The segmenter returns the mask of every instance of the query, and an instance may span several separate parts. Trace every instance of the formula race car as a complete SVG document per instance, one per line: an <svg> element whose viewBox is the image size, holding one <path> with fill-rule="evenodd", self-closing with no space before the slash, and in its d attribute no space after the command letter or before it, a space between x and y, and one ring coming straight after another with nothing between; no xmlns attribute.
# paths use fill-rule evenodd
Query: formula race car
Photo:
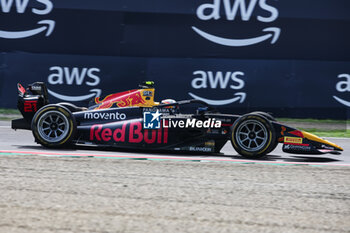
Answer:
<svg viewBox="0 0 350 233"><path fill-rule="evenodd" d="M99 97L94 98L87 107L79 107L67 102L52 104L48 104L48 93L44 83L38 82L32 84L26 89L18 83L18 108L22 114L23 118L12 121L12 129L31 129L36 142L46 147L64 147L70 145L90 145L149 150L162 150L219 153L223 146L230 140L234 149L241 155L247 158L261 158L273 151L279 143L283 143L283 151L288 153L305 154L321 154L326 153L339 154L343 150L340 146L309 133L278 123L270 114L263 112L254 112L242 115L221 114L206 103L196 99L180 101L176 101L169 99L154 103L154 82L148 81L142 83L138 89L111 94L103 98ZM196 105L195 113L189 114L184 112L186 105Z"/></svg>

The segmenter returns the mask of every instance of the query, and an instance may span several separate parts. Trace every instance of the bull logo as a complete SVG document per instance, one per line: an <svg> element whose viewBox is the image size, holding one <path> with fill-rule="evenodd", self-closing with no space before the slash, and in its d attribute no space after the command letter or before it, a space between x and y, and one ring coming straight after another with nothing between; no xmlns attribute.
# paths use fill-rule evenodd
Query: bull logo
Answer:
<svg viewBox="0 0 350 233"><path fill-rule="evenodd" d="M95 103L100 105L94 109L100 109L104 109L111 108L114 104L118 107L122 107L139 106L146 103L146 102L142 97L140 93L140 91L130 91L129 93L125 94L117 93L106 96L102 101L99 97L95 98Z"/></svg>

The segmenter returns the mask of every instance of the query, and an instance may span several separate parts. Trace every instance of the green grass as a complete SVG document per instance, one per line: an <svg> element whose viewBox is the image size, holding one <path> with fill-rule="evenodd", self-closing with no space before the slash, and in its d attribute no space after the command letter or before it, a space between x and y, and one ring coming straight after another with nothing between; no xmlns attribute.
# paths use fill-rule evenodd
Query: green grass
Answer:
<svg viewBox="0 0 350 233"><path fill-rule="evenodd" d="M302 119L284 118L276 118L277 121L284 122L293 122L300 123L298 122L307 123L311 123L330 124L328 123L335 124L350 124L350 120L341 120L323 119L312 119L310 118L306 119Z"/></svg>
<svg viewBox="0 0 350 233"><path fill-rule="evenodd" d="M8 121L13 120L18 118L16 117L0 117L0 121Z"/></svg>
<svg viewBox="0 0 350 233"><path fill-rule="evenodd" d="M19 118L21 117L21 112L20 114L19 110L15 109L10 109L0 108L0 120L5 121L7 121ZM14 116L14 115L18 115L19 116Z"/></svg>
<svg viewBox="0 0 350 233"><path fill-rule="evenodd" d="M305 131L316 135L320 137L337 137L346 138L350 138L350 130L331 130L317 129L313 128L309 129L304 129L300 128L300 129Z"/></svg>
<svg viewBox="0 0 350 233"><path fill-rule="evenodd" d="M15 109L10 109L0 108L0 114L7 115L20 114L19 110Z"/></svg>
<svg viewBox="0 0 350 233"><path fill-rule="evenodd" d="M21 117L21 113L16 109L4 108L0 108L0 121L8 121L16 119ZM19 116L14 116L17 115Z"/></svg>

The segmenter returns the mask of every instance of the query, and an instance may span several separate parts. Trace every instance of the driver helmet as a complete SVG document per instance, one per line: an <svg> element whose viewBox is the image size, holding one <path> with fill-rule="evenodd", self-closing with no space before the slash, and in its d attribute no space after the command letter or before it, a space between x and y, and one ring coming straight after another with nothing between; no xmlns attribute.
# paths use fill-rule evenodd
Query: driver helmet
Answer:
<svg viewBox="0 0 350 233"><path fill-rule="evenodd" d="M173 99L164 99L166 100L162 100L161 103L162 104L172 104L177 102ZM175 106L167 106L169 107L165 107L168 108L175 108Z"/></svg>
<svg viewBox="0 0 350 233"><path fill-rule="evenodd" d="M173 99L164 99L166 100L162 100L161 103L162 104L170 104L175 103L177 102Z"/></svg>

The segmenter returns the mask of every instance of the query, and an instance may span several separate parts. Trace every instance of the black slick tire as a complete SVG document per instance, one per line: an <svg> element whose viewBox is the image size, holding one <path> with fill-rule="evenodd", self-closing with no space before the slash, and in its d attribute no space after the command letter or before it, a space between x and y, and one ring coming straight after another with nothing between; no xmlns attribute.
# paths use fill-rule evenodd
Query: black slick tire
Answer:
<svg viewBox="0 0 350 233"><path fill-rule="evenodd" d="M68 146L71 142L75 135L76 131L76 122L74 117L70 111L66 107L54 104L50 104L43 107L34 115L31 126L32 132L36 142L46 147L55 148L60 148Z"/></svg>
<svg viewBox="0 0 350 233"><path fill-rule="evenodd" d="M241 155L246 158L255 159L263 158L267 154L273 150L277 145L276 134L270 120L260 114L246 114L237 119L231 127L231 141L232 145L237 152Z"/></svg>
<svg viewBox="0 0 350 233"><path fill-rule="evenodd" d="M266 112L258 111L254 111L256 112L252 112L248 114L257 114L263 116L269 120L272 121L276 121L276 119L270 114Z"/></svg>

